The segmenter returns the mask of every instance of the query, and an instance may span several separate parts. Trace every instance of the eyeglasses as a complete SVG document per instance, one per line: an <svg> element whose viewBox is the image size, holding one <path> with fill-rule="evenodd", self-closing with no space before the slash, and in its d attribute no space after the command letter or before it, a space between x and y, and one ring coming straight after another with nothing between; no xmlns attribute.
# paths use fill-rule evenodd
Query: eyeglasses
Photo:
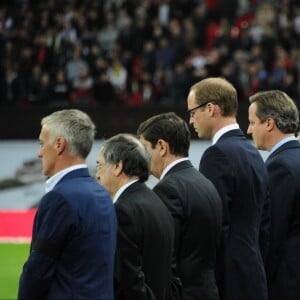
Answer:
<svg viewBox="0 0 300 300"><path fill-rule="evenodd" d="M187 111L188 115L189 113L190 118L194 117L195 114L195 110L202 107L206 106L209 102L210 102L212 101L209 101L205 102Z"/></svg>
<svg viewBox="0 0 300 300"><path fill-rule="evenodd" d="M96 170L98 173L102 168L103 170L103 167L107 164L104 162L97 161Z"/></svg>

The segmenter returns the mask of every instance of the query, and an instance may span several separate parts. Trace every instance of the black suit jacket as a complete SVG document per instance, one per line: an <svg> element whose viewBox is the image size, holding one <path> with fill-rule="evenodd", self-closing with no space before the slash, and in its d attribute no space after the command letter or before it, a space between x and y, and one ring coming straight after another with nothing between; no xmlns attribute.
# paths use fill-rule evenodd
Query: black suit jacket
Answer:
<svg viewBox="0 0 300 300"><path fill-rule="evenodd" d="M221 223L221 200L215 188L212 183L193 167L190 161L183 161L171 168L165 176L154 188L154 190L164 202L170 211L175 221L175 246L176 260L179 276L182 282L183 298L188 300L193 299L202 300L219 299L214 272L216 247L220 237Z"/></svg>
<svg viewBox="0 0 300 300"><path fill-rule="evenodd" d="M267 274L269 283L270 299L275 300L285 299L284 300L300 299L300 183L300 143L297 141L291 141L286 143L273 152L267 159L266 164L269 175L271 206L271 236L270 253L267 265Z"/></svg>
<svg viewBox="0 0 300 300"><path fill-rule="evenodd" d="M118 233L116 257L115 270L115 300L133 300L154 299L158 300L173 299L179 299L180 294L177 295L174 287L180 290L179 279L176 279L172 273L172 261L174 234L172 217L165 206L155 193L143 183L139 182L135 182L126 189L120 196L115 205L118 222Z"/></svg>
<svg viewBox="0 0 300 300"><path fill-rule="evenodd" d="M261 156L257 150L245 136L241 130L237 129L226 133L213 145L206 149L200 161L200 169L215 185L223 201L223 214L221 246L217 255L217 279L221 299L232 300L262 300L267 299L267 286L263 260L259 242L260 240L264 255L267 250L269 238L268 234L269 226L269 200L267 188L267 171Z"/></svg>

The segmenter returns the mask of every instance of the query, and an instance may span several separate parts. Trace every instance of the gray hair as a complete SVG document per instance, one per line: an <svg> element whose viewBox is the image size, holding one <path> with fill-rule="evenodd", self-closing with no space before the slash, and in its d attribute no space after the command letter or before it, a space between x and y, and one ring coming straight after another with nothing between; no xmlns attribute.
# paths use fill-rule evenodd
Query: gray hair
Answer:
<svg viewBox="0 0 300 300"><path fill-rule="evenodd" d="M85 159L90 152L92 147L95 135L95 125L87 114L79 110L75 109L67 109L63 110L57 111L43 118L41 122L42 126L46 125L50 135L50 139L54 139L60 136L64 137L67 142L67 147L70 154L74 156L78 156Z"/></svg>
<svg viewBox="0 0 300 300"><path fill-rule="evenodd" d="M151 156L141 142L134 136L130 134L119 134L105 141L100 151L103 155L105 162L109 164L115 164L122 161L123 165L123 171L128 177L137 176L141 182L145 182L148 178L150 174L150 166Z"/></svg>
<svg viewBox="0 0 300 300"><path fill-rule="evenodd" d="M256 103L257 106L256 115L261 122L267 121L267 118L272 118L280 131L284 133L295 133L298 131L299 123L299 112L297 107L293 100L284 92L279 90L272 90L268 91L260 92L254 95L249 98L250 103Z"/></svg>

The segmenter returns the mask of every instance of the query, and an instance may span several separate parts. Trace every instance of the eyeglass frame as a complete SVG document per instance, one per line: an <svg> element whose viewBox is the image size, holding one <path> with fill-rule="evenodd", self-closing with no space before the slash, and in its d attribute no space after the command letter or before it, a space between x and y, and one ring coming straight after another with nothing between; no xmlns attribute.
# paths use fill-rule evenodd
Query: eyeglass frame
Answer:
<svg viewBox="0 0 300 300"><path fill-rule="evenodd" d="M206 101L208 102L205 102L191 109L187 110L187 114L188 114L190 118L194 117L195 111L197 109L205 106L209 103L211 103L211 101Z"/></svg>

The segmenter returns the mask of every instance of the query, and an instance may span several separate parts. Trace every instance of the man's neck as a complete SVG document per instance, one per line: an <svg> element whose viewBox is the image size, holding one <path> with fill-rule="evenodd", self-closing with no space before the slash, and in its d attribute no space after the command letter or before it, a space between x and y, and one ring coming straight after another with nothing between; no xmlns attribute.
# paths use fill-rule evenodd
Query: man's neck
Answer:
<svg viewBox="0 0 300 300"><path fill-rule="evenodd" d="M225 127L231 125L237 124L237 121L235 117L224 117L220 118L220 119L216 121L215 126L213 131L213 135L215 135L216 132Z"/></svg>
<svg viewBox="0 0 300 300"><path fill-rule="evenodd" d="M271 151L275 145L276 145L281 141L286 138L290 137L294 137L296 136L292 133L283 133L279 132L281 133L275 134L271 137L267 146L267 151Z"/></svg>

